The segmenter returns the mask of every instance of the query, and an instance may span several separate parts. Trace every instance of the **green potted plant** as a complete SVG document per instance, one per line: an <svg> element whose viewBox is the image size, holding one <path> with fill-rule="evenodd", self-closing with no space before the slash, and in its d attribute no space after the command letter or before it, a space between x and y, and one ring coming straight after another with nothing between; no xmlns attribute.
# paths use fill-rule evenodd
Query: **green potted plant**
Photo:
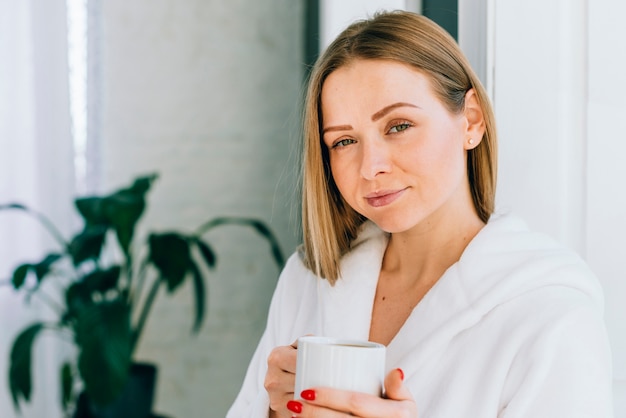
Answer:
<svg viewBox="0 0 626 418"><path fill-rule="evenodd" d="M205 281L202 264L212 270L216 264L216 256L212 246L202 237L208 230L223 225L243 225L252 228L268 241L274 261L281 268L284 260L276 237L262 221L250 218L230 217L215 218L202 225L193 233L173 231L149 232L144 240L135 239L135 227L146 209L146 195L157 176L150 175L135 179L132 185L105 196L82 197L75 200L75 206L84 223L84 227L67 241L45 216L21 204L12 203L0 206L0 210L19 210L34 216L52 235L59 245L59 250L45 255L40 261L21 264L14 270L10 281L16 291L24 293L29 298L38 295L44 282L56 281L63 290L60 303L53 303L59 319L54 322L36 322L25 327L14 340L10 354L9 385L14 405L18 411L21 402L30 400L32 389L32 346L41 332L52 332L69 336L76 349L76 358L61 365L62 403L64 411L76 410L74 416L113 417L150 415L152 394L140 395L136 386L128 377L136 371L148 370L147 382L138 386L152 386L155 372L135 359L136 348L156 297L163 286L172 295L189 279L193 284L195 313L192 330L198 332L205 316ZM135 400L145 397L147 406L116 405L128 398ZM139 412L131 412L133 407L143 409Z"/></svg>

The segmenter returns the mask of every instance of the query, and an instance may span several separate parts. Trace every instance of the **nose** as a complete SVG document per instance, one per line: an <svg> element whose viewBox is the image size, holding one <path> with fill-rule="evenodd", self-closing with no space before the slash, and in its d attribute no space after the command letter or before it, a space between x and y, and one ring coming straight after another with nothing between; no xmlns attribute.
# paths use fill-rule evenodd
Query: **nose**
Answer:
<svg viewBox="0 0 626 418"><path fill-rule="evenodd" d="M362 142L361 176L367 180L373 180L377 175L390 172L392 167L390 151L384 140L380 138L374 138L376 139L364 140Z"/></svg>

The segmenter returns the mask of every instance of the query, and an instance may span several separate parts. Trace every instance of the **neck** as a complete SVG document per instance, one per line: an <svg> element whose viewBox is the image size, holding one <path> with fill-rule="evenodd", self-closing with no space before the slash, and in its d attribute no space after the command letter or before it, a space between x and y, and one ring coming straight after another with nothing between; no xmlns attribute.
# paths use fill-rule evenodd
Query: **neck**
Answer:
<svg viewBox="0 0 626 418"><path fill-rule="evenodd" d="M431 287L448 268L459 260L463 252L469 243L482 228L484 224L474 212L473 216L442 216L438 219L429 219L410 230L400 233L392 234L384 256L382 269L401 284L407 287Z"/></svg>

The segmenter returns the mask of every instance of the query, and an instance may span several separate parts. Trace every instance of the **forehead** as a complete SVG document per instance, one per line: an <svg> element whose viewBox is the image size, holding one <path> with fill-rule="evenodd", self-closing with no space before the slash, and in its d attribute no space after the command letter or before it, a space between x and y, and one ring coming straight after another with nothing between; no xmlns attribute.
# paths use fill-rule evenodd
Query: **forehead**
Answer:
<svg viewBox="0 0 626 418"><path fill-rule="evenodd" d="M431 78L423 72L407 64L389 60L366 60L358 59L338 68L329 75L322 86L321 95L321 105L323 113L354 109L358 104L358 108L385 105L395 101L423 101L436 100L432 87Z"/></svg>

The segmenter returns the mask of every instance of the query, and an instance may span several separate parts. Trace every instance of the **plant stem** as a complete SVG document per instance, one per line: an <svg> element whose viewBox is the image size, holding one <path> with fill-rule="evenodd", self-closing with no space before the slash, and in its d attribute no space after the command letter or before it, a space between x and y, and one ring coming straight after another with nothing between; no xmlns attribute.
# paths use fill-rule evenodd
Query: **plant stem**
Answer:
<svg viewBox="0 0 626 418"><path fill-rule="evenodd" d="M196 231L194 238L198 239L209 230L220 225L231 224L247 226L253 228L269 242L275 262L280 270L284 265L284 257L277 238L269 228L261 221L253 218L235 217L217 217L201 225Z"/></svg>
<svg viewBox="0 0 626 418"><path fill-rule="evenodd" d="M146 275L146 269L148 265L148 261L146 257L142 262L137 273L137 282L133 287L130 281L132 277L132 272L129 272L129 284L128 283L129 293L128 300L130 305L133 306L138 303L139 298L140 298Z"/></svg>
<svg viewBox="0 0 626 418"><path fill-rule="evenodd" d="M138 343L139 338L141 334L146 321L160 286L162 282L162 278L160 275L155 281L150 291L144 304L143 309L139 318L137 325L133 333L131 344L131 353L133 353Z"/></svg>
<svg viewBox="0 0 626 418"><path fill-rule="evenodd" d="M69 250L69 243L67 243L60 232L50 220L43 214L23 205L12 203L14 204L0 205L0 210L12 209L15 210L21 210L27 213L37 219L52 236L64 249Z"/></svg>
<svg viewBox="0 0 626 418"><path fill-rule="evenodd" d="M209 221L201 225L196 231L194 235L197 237L201 236L209 230L215 227L223 224L234 223L240 223L237 218L227 217L219 217L221 218L216 218Z"/></svg>
<svg viewBox="0 0 626 418"><path fill-rule="evenodd" d="M36 295L46 304L47 304L49 308L56 312L60 317L63 312L63 307L55 301L38 286L30 291L28 294L29 298L34 295L36 290Z"/></svg>

